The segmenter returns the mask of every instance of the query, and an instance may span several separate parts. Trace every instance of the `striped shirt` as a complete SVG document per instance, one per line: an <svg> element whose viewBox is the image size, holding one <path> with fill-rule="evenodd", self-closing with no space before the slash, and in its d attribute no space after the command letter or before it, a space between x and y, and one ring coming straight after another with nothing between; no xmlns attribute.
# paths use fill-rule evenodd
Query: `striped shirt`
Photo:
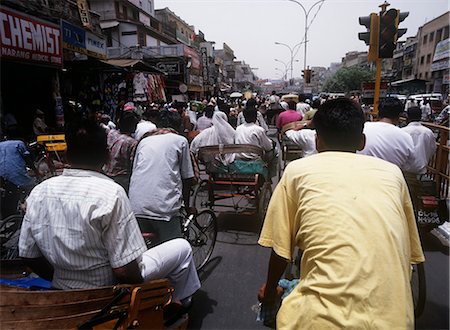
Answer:
<svg viewBox="0 0 450 330"><path fill-rule="evenodd" d="M65 169L62 176L50 178L34 188L27 200L27 211L23 221L19 243L19 253L21 257L32 258L44 256L54 267L53 287L61 289L86 288L110 285L116 283L112 269L121 267L139 258L147 249L125 192L121 187L105 176L99 173L85 170Z"/></svg>

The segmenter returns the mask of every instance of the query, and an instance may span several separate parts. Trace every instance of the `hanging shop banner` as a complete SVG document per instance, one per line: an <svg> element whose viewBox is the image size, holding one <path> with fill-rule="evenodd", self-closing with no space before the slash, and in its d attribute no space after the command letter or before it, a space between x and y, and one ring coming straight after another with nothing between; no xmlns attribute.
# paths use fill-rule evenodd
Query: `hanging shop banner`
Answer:
<svg viewBox="0 0 450 330"><path fill-rule="evenodd" d="M24 14L2 7L0 10L0 56L3 60L7 58L21 61L61 67L62 63L61 32L59 26L49 22L41 20L32 16Z"/></svg>
<svg viewBox="0 0 450 330"><path fill-rule="evenodd" d="M81 21L84 27L89 28L91 28L91 20L89 10L89 8L86 0L77 0L77 5Z"/></svg>
<svg viewBox="0 0 450 330"><path fill-rule="evenodd" d="M209 83L209 78L208 80L209 74L208 69L209 69L207 49L206 47L201 47L200 50L201 57L202 69L203 81L207 83L208 81Z"/></svg>
<svg viewBox="0 0 450 330"><path fill-rule="evenodd" d="M61 19L62 40L63 42L63 48L71 50L82 54L101 59L106 59L106 43L104 39L95 35L92 33Z"/></svg>
<svg viewBox="0 0 450 330"><path fill-rule="evenodd" d="M184 46L184 55L187 57L191 58L191 64L192 68L199 69L200 69L200 60L197 51L185 45Z"/></svg>

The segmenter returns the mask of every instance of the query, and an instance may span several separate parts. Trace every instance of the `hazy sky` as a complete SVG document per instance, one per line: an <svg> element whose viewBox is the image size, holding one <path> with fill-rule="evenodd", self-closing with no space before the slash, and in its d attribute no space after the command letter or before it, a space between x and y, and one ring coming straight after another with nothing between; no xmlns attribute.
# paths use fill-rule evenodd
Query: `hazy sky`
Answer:
<svg viewBox="0 0 450 330"><path fill-rule="evenodd" d="M290 62L290 52L286 46L275 45L275 41L284 43L292 47L303 40L305 20L305 15L300 6L287 0L155 0L155 9L167 7L188 23L195 26L196 33L201 30L208 41L216 41L215 48L220 50L224 41L234 50L237 60L243 60L254 68L257 75L262 78L280 78L286 67L273 59L278 59L284 62ZM364 0L327 0L321 5L316 5L309 14L308 23L314 19L308 31L307 65L328 67L331 62L340 62L347 51L364 51L369 48L358 37L358 32L364 32L365 28L358 23L358 17L367 16L372 12L379 12L382 1ZM400 40L416 34L418 28L426 22L439 16L449 10L449 0L391 0L390 7L410 12L409 16L399 25L409 30ZM300 61L294 64L294 77L300 77L304 59L304 49L303 44L295 59ZM300 1L307 10L317 1Z"/></svg>

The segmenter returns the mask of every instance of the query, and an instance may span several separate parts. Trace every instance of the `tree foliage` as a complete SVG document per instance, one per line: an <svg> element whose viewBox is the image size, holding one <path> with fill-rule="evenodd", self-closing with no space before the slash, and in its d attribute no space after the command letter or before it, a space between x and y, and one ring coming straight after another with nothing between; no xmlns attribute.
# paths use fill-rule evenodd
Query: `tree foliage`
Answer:
<svg viewBox="0 0 450 330"><path fill-rule="evenodd" d="M332 76L325 82L323 89L326 92L349 92L353 90L361 90L361 83L367 81L372 81L374 78L374 72L371 71L365 68L355 67L342 67Z"/></svg>

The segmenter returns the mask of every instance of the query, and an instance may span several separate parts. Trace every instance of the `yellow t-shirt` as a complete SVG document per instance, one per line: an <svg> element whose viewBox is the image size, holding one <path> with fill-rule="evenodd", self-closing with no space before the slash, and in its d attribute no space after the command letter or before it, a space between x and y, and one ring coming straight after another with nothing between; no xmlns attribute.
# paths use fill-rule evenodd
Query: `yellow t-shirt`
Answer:
<svg viewBox="0 0 450 330"><path fill-rule="evenodd" d="M423 254L407 187L401 172L397 166L374 157L344 152L325 152L289 163L271 199L259 241L260 245L272 248L281 257L291 260L294 247L298 246L303 252L301 263L300 283L283 302L277 317L277 326L281 329L321 329L334 328L357 329L398 329L413 328L414 320L410 281L410 264L424 261Z"/></svg>

